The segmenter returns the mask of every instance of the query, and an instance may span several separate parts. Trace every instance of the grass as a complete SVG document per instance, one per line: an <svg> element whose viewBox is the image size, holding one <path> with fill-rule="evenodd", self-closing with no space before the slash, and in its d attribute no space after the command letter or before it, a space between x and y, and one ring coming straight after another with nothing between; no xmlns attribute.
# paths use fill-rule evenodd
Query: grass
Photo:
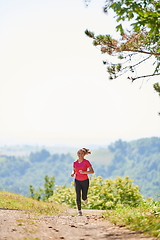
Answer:
<svg viewBox="0 0 160 240"><path fill-rule="evenodd" d="M13 209L29 211L31 213L38 214L42 214L51 215L56 214L63 211L64 210L64 206L52 203L39 201L29 198L13 193L6 192L0 191L0 208L9 209Z"/></svg>
<svg viewBox="0 0 160 240"><path fill-rule="evenodd" d="M141 204L136 208L125 206L127 207L120 206L113 210L108 210L103 214L105 219L106 219L118 226L124 226L131 230L142 233L146 234L148 236L152 236L160 240L160 201L155 202L148 199ZM64 211L66 209L64 205L57 204L50 202L45 202L39 201L19 195L14 193L4 192L0 191L0 208L9 209L25 210L30 213L37 214L53 215ZM24 222L20 220L16 223L20 226ZM32 222L29 223L32 224ZM34 225L34 220L33 223Z"/></svg>
<svg viewBox="0 0 160 240"><path fill-rule="evenodd" d="M135 208L127 207L117 207L116 209L112 210L106 211L104 215L105 219L106 219L119 226L124 226L131 230L145 234L149 236L157 237L157 239L160 239L160 202L154 202L150 200L147 202L143 203L139 206Z"/></svg>

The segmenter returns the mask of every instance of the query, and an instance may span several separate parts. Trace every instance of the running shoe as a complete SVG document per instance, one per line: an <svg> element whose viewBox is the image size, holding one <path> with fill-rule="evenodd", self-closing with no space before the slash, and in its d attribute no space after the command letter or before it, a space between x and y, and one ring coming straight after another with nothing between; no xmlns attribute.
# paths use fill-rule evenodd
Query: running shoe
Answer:
<svg viewBox="0 0 160 240"><path fill-rule="evenodd" d="M82 211L78 211L78 216L82 216Z"/></svg>

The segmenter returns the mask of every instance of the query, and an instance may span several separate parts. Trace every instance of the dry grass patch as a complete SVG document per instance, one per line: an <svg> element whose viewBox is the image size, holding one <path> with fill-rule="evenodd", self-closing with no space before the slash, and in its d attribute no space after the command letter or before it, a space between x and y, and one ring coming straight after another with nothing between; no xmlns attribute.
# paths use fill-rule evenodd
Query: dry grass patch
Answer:
<svg viewBox="0 0 160 240"><path fill-rule="evenodd" d="M64 211L64 206L61 206L63 205L48 202L44 202L40 201L25 197L24 196L13 193L5 192L0 191L0 208L3 209L13 209L29 211L31 213L43 214L50 215L56 214L60 212Z"/></svg>

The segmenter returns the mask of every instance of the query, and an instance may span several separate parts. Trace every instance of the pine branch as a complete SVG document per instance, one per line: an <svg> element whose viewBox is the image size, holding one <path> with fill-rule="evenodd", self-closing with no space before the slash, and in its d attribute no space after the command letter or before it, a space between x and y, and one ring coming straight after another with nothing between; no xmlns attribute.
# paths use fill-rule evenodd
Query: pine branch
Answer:
<svg viewBox="0 0 160 240"><path fill-rule="evenodd" d="M158 74L152 74L148 75L140 76L133 78L134 77L130 77L128 78L132 80L132 82L136 80L141 78L152 77L159 75L160 75L160 73L156 73Z"/></svg>
<svg viewBox="0 0 160 240"><path fill-rule="evenodd" d="M146 52L142 50L136 50L126 49L122 51L125 52L134 52L146 54L150 55L159 56L160 56L160 53L148 52Z"/></svg>

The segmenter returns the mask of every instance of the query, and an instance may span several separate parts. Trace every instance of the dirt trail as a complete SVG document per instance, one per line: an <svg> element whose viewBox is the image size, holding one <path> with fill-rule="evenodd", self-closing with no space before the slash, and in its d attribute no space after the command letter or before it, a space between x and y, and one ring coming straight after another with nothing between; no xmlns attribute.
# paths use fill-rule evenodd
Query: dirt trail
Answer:
<svg viewBox="0 0 160 240"><path fill-rule="evenodd" d="M64 239L65 240L125 240L152 240L155 238L149 237L144 236L146 235L135 233L137 232L127 230L126 228L116 226L109 222L105 220L101 217L101 210L83 210L83 216L77 216L77 211L73 209L67 210L65 214L48 216L35 216L24 212L24 211L0 209L0 240L20 240L24 239L29 240L47 240L51 239L56 240Z"/></svg>

